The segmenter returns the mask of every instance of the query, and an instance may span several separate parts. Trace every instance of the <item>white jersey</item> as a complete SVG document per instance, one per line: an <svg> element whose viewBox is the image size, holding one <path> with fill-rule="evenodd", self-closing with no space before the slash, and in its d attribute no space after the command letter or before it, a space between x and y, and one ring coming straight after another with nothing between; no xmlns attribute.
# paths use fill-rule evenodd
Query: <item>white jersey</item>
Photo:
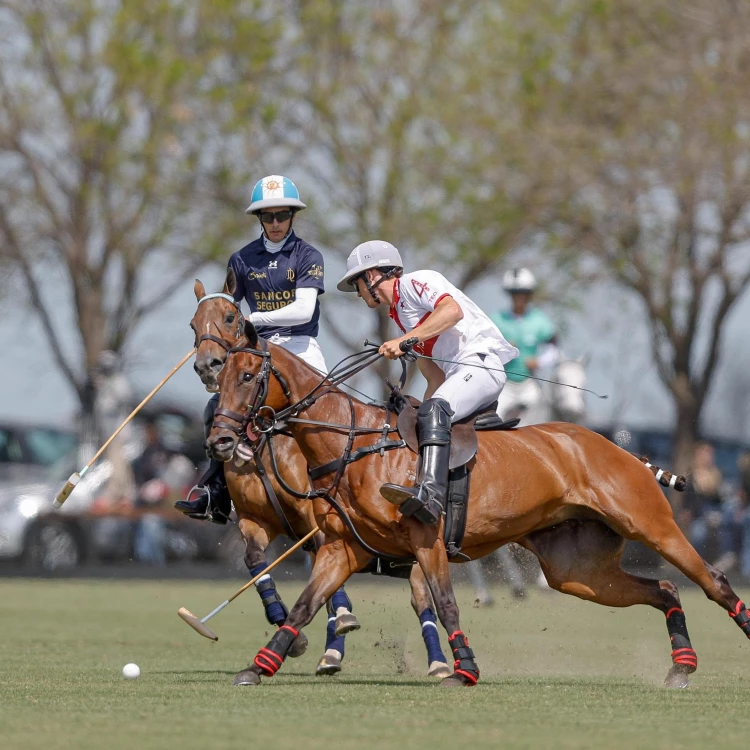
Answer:
<svg viewBox="0 0 750 750"><path fill-rule="evenodd" d="M460 363L477 354L493 354L504 364L519 356L518 350L504 339L500 331L492 321L476 304L438 272L421 270L401 276L395 283L393 304L389 314L404 333L410 332L426 320L445 297L451 297L461 308L464 317L456 325L437 336L420 343L415 350L428 356ZM459 365L449 362L435 362L449 376Z"/></svg>

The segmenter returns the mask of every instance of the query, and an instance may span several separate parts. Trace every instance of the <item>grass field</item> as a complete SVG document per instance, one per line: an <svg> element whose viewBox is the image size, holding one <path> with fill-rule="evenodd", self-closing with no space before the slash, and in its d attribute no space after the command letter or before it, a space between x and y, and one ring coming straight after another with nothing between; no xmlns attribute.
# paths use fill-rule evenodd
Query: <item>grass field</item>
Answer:
<svg viewBox="0 0 750 750"><path fill-rule="evenodd" d="M180 622L175 611L184 605L201 617L238 588L237 581L204 583L0 580L0 749L71 748L254 748L314 750L334 748L576 748L730 748L747 746L750 730L748 675L750 644L727 616L694 589L683 591L683 602L700 667L687 691L669 691L659 687L669 667L669 646L663 615L643 607L620 611L601 607L555 593L535 592L527 601L515 602L500 589L493 609L473 609L470 588L458 588L463 625L477 654L482 673L480 685L473 689L443 690L424 677L426 662L417 621L408 604L407 583L358 580L348 588L363 628L348 637L345 671L330 679L311 675L322 651L323 617L308 628L311 645L304 657L287 661L281 673L258 688L233 688L232 679L264 643L269 632L254 591L246 593L212 621L221 641L213 645ZM131 660L141 665L142 678L129 682L120 677L121 666ZM280 588L290 604L301 586L287 583Z"/></svg>

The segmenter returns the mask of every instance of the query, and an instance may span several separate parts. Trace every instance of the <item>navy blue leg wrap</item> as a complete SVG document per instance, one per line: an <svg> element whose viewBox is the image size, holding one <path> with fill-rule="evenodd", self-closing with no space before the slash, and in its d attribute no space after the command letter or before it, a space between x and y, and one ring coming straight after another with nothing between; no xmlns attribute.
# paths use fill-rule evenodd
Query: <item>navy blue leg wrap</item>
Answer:
<svg viewBox="0 0 750 750"><path fill-rule="evenodd" d="M336 636L335 631L335 614L329 614L327 625L325 650L333 649L336 650L343 656L345 652L345 636Z"/></svg>
<svg viewBox="0 0 750 750"><path fill-rule="evenodd" d="M266 618L270 624L278 626L282 625L285 621L288 615L288 611L276 590L275 583L269 574L260 579L255 585L257 591L261 598L265 611ZM266 564L260 564L251 569L250 573L253 578L264 570L267 566Z"/></svg>
<svg viewBox="0 0 750 750"><path fill-rule="evenodd" d="M343 587L342 587L333 594L330 600L333 608L334 613L341 607L346 608L349 612L353 612L352 604Z"/></svg>
<svg viewBox="0 0 750 750"><path fill-rule="evenodd" d="M435 661L447 663L444 655L441 649L436 617L432 609L427 608L418 616L422 627L422 635L427 651L427 656L428 666Z"/></svg>

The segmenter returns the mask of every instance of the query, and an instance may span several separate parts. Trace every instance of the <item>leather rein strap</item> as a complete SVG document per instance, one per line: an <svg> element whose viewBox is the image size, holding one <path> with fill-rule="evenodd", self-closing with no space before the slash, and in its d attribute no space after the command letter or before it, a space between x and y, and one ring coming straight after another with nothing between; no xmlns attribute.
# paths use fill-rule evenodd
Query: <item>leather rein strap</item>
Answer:
<svg viewBox="0 0 750 750"><path fill-rule="evenodd" d="M302 499L320 498L326 500L335 510L359 545L373 556L399 563L409 563L414 561L413 556L399 556L387 554L373 548L363 540L345 510L335 498L341 479L348 464L377 452L405 447L405 440L388 440L386 435L397 430L386 422L382 428L357 427L353 398L349 394L340 392L348 401L351 420L349 424L342 424L303 419L298 416L325 395L335 390L338 385L372 364L382 356L377 351L369 350L350 355L337 364L306 396L277 413L264 404L268 391L268 382L272 373L281 384L287 398L291 400L291 394L285 379L272 364L266 342L260 337L261 350L244 347L232 347L226 354L246 353L261 357L263 362L255 380L255 387L245 415L226 409L216 409L216 415L225 416L240 424L240 428L224 423L213 423L217 426L233 431L242 439L246 439L247 428L251 425L261 433L285 432L286 424L291 422L326 427L330 429L346 430L349 434L343 455L334 461L309 472L318 478L335 471L332 482L328 488L301 493L288 486L281 477L270 440L268 442L271 466L277 480L284 490L293 496ZM353 445L357 435L382 433L383 437L373 446L368 446L353 452ZM267 410L273 416L261 417L260 410ZM355 357L356 361L340 370L344 363ZM259 418L269 423L259 427L257 423Z"/></svg>

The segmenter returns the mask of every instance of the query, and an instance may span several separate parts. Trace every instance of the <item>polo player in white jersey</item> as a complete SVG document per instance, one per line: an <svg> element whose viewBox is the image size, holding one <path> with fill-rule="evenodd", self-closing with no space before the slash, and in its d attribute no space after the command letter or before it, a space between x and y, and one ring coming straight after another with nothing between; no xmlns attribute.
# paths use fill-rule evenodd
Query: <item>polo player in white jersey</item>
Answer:
<svg viewBox="0 0 750 750"><path fill-rule="evenodd" d="M437 524L443 511L448 479L451 435L451 422L460 420L497 400L505 382L504 364L518 356L518 351L507 342L491 320L477 305L439 273L427 269L405 274L399 251L389 242L372 240L359 245L348 257L346 273L338 284L338 289L345 292L356 292L372 310L384 304L390 307L390 315L404 335L384 343L378 351L391 360L404 356L399 344L411 338L419 339L414 351L435 359L418 359L419 366L428 383L423 404L418 408L417 429L421 461L417 487L384 484L380 493L390 502L399 506L403 516L413 516L424 523Z"/></svg>

